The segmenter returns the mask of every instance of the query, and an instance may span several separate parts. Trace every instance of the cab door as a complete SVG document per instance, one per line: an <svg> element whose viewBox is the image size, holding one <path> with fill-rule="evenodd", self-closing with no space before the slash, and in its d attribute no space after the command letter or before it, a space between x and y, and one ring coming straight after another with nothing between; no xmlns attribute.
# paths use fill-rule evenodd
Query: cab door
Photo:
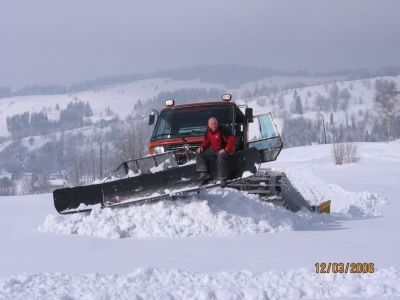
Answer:
<svg viewBox="0 0 400 300"><path fill-rule="evenodd" d="M255 115L252 123L248 123L248 148L255 148L259 150L261 162L265 162L272 161L276 160L283 146L282 141L271 113L267 113L269 114Z"/></svg>

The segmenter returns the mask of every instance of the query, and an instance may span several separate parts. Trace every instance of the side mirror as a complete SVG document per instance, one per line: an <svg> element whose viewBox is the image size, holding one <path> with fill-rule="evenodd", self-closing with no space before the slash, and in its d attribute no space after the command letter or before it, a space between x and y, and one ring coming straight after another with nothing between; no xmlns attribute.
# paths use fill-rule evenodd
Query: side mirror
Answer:
<svg viewBox="0 0 400 300"><path fill-rule="evenodd" d="M151 112L149 116L149 125L153 125L155 120L155 113L153 112Z"/></svg>
<svg viewBox="0 0 400 300"><path fill-rule="evenodd" d="M253 109L251 108L246 108L245 111L245 116L248 123L252 123L253 121Z"/></svg>

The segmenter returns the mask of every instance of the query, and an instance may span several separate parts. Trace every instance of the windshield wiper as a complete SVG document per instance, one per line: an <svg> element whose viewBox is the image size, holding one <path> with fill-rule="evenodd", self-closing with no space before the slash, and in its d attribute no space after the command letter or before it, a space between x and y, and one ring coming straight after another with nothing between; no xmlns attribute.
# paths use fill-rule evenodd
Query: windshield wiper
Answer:
<svg viewBox="0 0 400 300"><path fill-rule="evenodd" d="M187 133L194 134L194 133L198 133L205 134L205 131L199 130L193 130L189 132L185 132Z"/></svg>
<svg viewBox="0 0 400 300"><path fill-rule="evenodd" d="M203 134L205 133L205 131L199 130L191 130L193 131L189 131L181 133L167 133L159 134L155 136L152 137L155 138L162 136L178 136L182 138L183 135L200 133Z"/></svg>
<svg viewBox="0 0 400 300"><path fill-rule="evenodd" d="M162 133L164 134L159 134L152 137L155 138L162 136L179 136L182 134L174 133Z"/></svg>

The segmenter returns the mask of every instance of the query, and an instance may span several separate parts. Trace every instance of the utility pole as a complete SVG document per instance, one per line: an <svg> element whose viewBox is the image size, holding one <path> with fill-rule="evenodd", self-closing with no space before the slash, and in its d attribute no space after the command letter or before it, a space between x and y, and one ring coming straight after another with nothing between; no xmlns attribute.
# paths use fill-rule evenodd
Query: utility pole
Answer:
<svg viewBox="0 0 400 300"><path fill-rule="evenodd" d="M322 118L323 124L324 136L325 144L327 144L327 140L325 126L324 117L320 112L319 114Z"/></svg>

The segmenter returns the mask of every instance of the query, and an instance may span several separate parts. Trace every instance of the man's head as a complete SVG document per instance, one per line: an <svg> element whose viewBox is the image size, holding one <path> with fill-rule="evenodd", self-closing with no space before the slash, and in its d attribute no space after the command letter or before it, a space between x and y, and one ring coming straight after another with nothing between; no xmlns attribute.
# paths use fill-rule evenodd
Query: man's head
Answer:
<svg viewBox="0 0 400 300"><path fill-rule="evenodd" d="M219 125L219 124L218 120L214 117L211 117L208 121L208 127L214 132L218 129Z"/></svg>

